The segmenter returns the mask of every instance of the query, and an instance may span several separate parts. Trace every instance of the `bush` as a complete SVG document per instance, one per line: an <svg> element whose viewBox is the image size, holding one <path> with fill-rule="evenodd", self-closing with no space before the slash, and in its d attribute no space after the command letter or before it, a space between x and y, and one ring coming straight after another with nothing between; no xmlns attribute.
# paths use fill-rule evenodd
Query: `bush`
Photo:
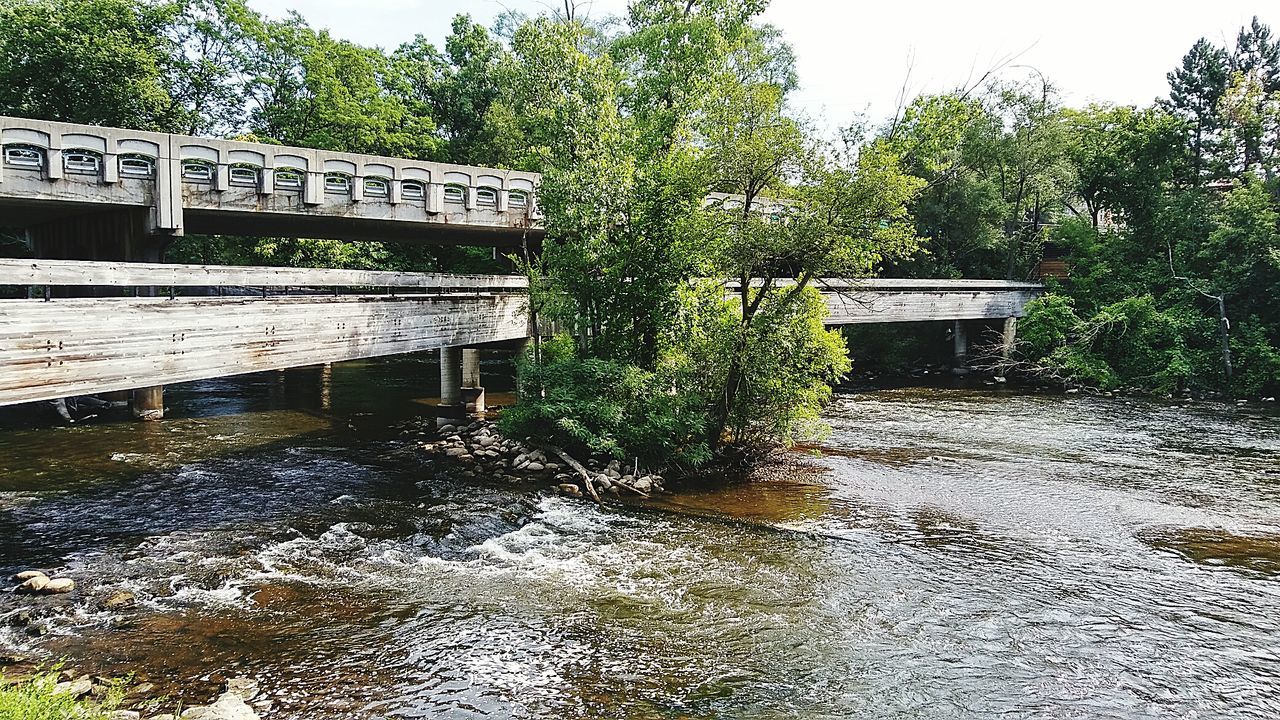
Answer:
<svg viewBox="0 0 1280 720"><path fill-rule="evenodd" d="M1203 331L1199 318L1180 307L1162 311L1150 295L1130 297L1103 307L1086 321L1077 316L1072 298L1050 293L1028 304L1026 316L1021 324L1021 336L1016 352L1024 367L1039 376L1105 389L1113 389L1123 384L1132 384L1153 390L1169 392L1185 387L1198 372L1203 373L1204 357L1189 346Z"/></svg>
<svg viewBox="0 0 1280 720"><path fill-rule="evenodd" d="M108 713L118 705L120 700L119 693L114 691L97 705L77 701L71 695L54 691L58 681L58 673L54 672L37 676L30 680L6 685L0 676L0 720L106 720Z"/></svg>
<svg viewBox="0 0 1280 720"><path fill-rule="evenodd" d="M503 412L499 422L504 433L515 436L533 436L573 451L608 454L618 458L637 456L645 463L680 462L695 466L708 460L705 403L699 395L673 392L670 383L657 374L617 361L580 357L571 337L559 336L542 343L540 362L528 356L517 362L519 403Z"/></svg>
<svg viewBox="0 0 1280 720"><path fill-rule="evenodd" d="M819 420L820 412L832 394L832 385L839 382L851 368L843 335L824 326L826 306L819 292L810 288L789 302L765 302L751 328L743 328L737 302L725 300L723 286L708 283L687 289L681 298L681 311L673 334L662 357L680 391L710 399L709 413L725 412L727 436L731 443L764 446L820 437L827 429ZM739 387L729 408L717 408L735 360L739 368Z"/></svg>

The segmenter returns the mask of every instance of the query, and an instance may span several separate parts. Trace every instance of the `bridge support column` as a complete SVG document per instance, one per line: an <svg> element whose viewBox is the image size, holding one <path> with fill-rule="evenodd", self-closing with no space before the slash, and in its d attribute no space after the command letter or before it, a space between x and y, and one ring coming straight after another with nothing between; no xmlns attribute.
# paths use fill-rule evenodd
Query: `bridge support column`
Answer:
<svg viewBox="0 0 1280 720"><path fill-rule="evenodd" d="M437 427L456 423L466 417L466 410L462 398L462 347L441 347L440 352L440 399L437 409Z"/></svg>
<svg viewBox="0 0 1280 720"><path fill-rule="evenodd" d="M133 416L137 419L146 421L159 420L164 417L164 399L163 386L152 386L132 390L131 409Z"/></svg>
<svg viewBox="0 0 1280 720"><path fill-rule="evenodd" d="M475 348L464 348L461 352L461 391L466 411L470 412L481 413L485 412L485 393L481 378L480 357L480 350Z"/></svg>
<svg viewBox="0 0 1280 720"><path fill-rule="evenodd" d="M968 354L968 343L967 332L965 321L961 320L954 321L953 342L954 368L963 368L967 367Z"/></svg>
<svg viewBox="0 0 1280 720"><path fill-rule="evenodd" d="M1015 315L1014 317L1005 318L1003 328L1001 350L1002 359L1007 361L1016 343L1016 335L1018 319Z"/></svg>

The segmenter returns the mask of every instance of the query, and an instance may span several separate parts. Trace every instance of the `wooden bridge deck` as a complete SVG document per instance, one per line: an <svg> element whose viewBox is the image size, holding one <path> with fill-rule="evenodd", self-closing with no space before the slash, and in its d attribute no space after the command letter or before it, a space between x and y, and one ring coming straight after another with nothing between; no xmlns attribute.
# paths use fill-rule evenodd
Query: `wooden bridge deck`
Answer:
<svg viewBox="0 0 1280 720"><path fill-rule="evenodd" d="M60 261L0 260L0 284L126 286L148 285L171 286L245 285L257 288L354 286L419 290L414 294L365 293L254 296L65 298L0 301L0 405L4 405L269 370L528 337L524 278L507 276L419 274L285 268L247 268Z"/></svg>
<svg viewBox="0 0 1280 720"><path fill-rule="evenodd" d="M116 288L116 296L40 299L0 300L0 406L323 363L528 337L526 279L518 276L382 272L351 270L0 259L0 286L66 287ZM1022 316L1025 304L1041 291L1037 285L996 281L944 280L824 280L820 285L830 309L829 325L936 320L996 319ZM229 296L124 297L127 288L205 287L324 288L307 294L268 294Z"/></svg>

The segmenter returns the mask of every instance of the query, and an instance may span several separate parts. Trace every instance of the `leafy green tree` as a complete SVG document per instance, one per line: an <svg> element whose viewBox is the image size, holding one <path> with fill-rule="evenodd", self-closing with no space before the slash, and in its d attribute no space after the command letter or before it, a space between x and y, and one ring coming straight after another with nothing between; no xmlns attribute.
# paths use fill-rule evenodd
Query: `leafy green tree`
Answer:
<svg viewBox="0 0 1280 720"><path fill-rule="evenodd" d="M0 114L148 130L174 130L173 103L166 80L172 57L164 34L179 10L174 4L132 0L10 0L0 5Z"/></svg>
<svg viewBox="0 0 1280 720"><path fill-rule="evenodd" d="M912 276L948 276L1025 278L1037 260L1044 229L1054 220L1070 187L1072 167L1065 156L1065 128L1051 87L1045 82L1038 87L1020 83L991 83L979 92L970 90L916 98L880 135L901 158L905 169L928 182L911 208L924 243L923 252L886 268L890 274Z"/></svg>
<svg viewBox="0 0 1280 720"><path fill-rule="evenodd" d="M342 151L430 159L437 151L439 143L431 117L412 114L403 99L388 87L394 64L377 48L367 48L331 37L328 31L314 31L296 11L281 21L252 19L247 29L253 47L248 63L251 112L250 127L256 136L285 144Z"/></svg>
<svg viewBox="0 0 1280 720"><path fill-rule="evenodd" d="M165 114L175 131L191 135L233 135L242 131L248 79L246 73L251 51L248 29L260 22L258 16L241 0L175 0L175 15L165 28L164 37L169 44L166 84L171 104Z"/></svg>

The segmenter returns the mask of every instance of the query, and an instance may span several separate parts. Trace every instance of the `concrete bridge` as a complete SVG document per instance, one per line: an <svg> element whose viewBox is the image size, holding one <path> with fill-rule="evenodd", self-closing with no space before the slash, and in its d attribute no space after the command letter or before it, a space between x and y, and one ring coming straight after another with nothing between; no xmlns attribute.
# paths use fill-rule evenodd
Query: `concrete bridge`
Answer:
<svg viewBox="0 0 1280 720"><path fill-rule="evenodd" d="M537 174L110 128L0 117L0 226L27 232L38 260L0 259L0 286L28 287L28 299L0 300L0 406L92 394L130 393L135 416L149 420L163 416L163 385L200 379L433 349L441 352L441 417L455 417L484 405L477 345L529 337L525 279L514 276L479 276L316 269L159 264L166 243L186 233L359 239L515 247L541 239ZM1039 285L973 280L820 281L830 309L829 324L954 320L957 357L967 353L966 321L1003 319L1007 343L1026 303L1039 293ZM226 288L255 288L257 296L229 295ZM191 297L181 289L198 287L218 293Z"/></svg>
<svg viewBox="0 0 1280 720"><path fill-rule="evenodd" d="M531 236L541 237L535 192L539 174L299 148L0 116L0 226L27 229L41 256L83 259L159 260L158 249L168 240L188 233L399 241L516 247Z"/></svg>

